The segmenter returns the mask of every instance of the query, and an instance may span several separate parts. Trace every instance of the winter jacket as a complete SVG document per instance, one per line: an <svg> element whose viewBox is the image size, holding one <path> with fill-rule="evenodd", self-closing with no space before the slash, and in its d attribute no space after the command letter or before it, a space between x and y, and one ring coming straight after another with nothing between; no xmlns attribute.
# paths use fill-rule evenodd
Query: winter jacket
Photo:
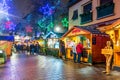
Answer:
<svg viewBox="0 0 120 80"><path fill-rule="evenodd" d="M80 42L76 47L77 54L81 54L83 49L83 46Z"/></svg>

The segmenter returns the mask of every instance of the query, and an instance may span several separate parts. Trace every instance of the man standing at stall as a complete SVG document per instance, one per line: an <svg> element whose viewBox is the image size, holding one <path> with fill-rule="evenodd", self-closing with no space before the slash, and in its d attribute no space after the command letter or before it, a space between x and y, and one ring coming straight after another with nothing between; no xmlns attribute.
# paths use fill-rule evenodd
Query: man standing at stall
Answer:
<svg viewBox="0 0 120 80"><path fill-rule="evenodd" d="M81 62L81 58L82 54L83 46L81 42L79 42L76 47L76 51L78 56L78 58L77 62L80 63Z"/></svg>

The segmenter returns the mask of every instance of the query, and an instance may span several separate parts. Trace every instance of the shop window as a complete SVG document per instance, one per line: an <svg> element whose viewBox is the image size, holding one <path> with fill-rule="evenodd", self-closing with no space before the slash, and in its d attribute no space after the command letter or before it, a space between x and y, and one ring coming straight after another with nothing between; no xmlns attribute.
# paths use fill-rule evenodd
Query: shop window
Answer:
<svg viewBox="0 0 120 80"><path fill-rule="evenodd" d="M91 11L92 9L92 2L90 2L84 5L83 6L83 13L86 13Z"/></svg>
<svg viewBox="0 0 120 80"><path fill-rule="evenodd" d="M112 2L113 4L113 0L100 0L100 5L103 5L107 3Z"/></svg>
<svg viewBox="0 0 120 80"><path fill-rule="evenodd" d="M77 10L73 11L72 21L73 20L79 19L78 18L78 10Z"/></svg>

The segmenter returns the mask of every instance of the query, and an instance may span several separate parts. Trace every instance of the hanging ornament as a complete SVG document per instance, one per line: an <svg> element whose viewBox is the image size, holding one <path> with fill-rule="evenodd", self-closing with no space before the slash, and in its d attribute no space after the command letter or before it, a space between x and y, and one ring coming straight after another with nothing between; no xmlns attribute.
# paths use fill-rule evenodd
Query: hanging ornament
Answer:
<svg viewBox="0 0 120 80"><path fill-rule="evenodd" d="M11 27L12 22L11 21L7 21L5 24L5 28L8 29Z"/></svg>
<svg viewBox="0 0 120 80"><path fill-rule="evenodd" d="M33 29L29 24L26 28L26 32L32 32L32 28Z"/></svg>

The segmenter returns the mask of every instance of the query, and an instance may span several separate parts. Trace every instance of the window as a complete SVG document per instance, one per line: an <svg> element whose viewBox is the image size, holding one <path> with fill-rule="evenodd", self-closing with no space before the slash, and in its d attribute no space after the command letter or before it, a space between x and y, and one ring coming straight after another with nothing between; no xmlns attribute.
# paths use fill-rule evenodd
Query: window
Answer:
<svg viewBox="0 0 120 80"><path fill-rule="evenodd" d="M106 17L114 15L114 5L113 0L100 0L100 6L96 7L97 11L97 19L105 18Z"/></svg>
<svg viewBox="0 0 120 80"><path fill-rule="evenodd" d="M96 45L96 37L92 37L92 44L95 45Z"/></svg>
<svg viewBox="0 0 120 80"><path fill-rule="evenodd" d="M74 10L76 11L73 11L73 15L72 20L74 20L78 19L78 10Z"/></svg>
<svg viewBox="0 0 120 80"><path fill-rule="evenodd" d="M113 0L100 0L100 5L103 5L110 2L113 2Z"/></svg>
<svg viewBox="0 0 120 80"><path fill-rule="evenodd" d="M83 6L83 13L90 12L92 9L92 2L89 3Z"/></svg>

